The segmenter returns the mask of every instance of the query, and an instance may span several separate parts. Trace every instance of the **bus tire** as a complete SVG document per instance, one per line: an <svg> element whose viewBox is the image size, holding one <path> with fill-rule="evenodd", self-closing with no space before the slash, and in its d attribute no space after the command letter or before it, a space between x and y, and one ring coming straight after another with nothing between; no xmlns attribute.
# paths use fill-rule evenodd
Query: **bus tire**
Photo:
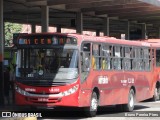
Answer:
<svg viewBox="0 0 160 120"><path fill-rule="evenodd" d="M125 112L129 112L133 111L135 102L135 94L133 89L132 88L129 92L128 99L128 103L123 105L123 108Z"/></svg>
<svg viewBox="0 0 160 120"><path fill-rule="evenodd" d="M155 101L160 100L160 87L155 87L154 94L152 100L153 101Z"/></svg>
<svg viewBox="0 0 160 120"><path fill-rule="evenodd" d="M90 106L86 108L85 109L85 113L88 117L92 117L96 116L98 105L98 98L97 93L93 91L90 102Z"/></svg>

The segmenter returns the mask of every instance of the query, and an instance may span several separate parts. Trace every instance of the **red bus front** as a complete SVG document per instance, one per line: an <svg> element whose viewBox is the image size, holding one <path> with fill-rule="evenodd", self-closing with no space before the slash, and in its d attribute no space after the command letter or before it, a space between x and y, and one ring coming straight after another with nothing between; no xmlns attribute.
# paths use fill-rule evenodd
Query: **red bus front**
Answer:
<svg viewBox="0 0 160 120"><path fill-rule="evenodd" d="M80 85L79 86L80 81L79 74L78 56L79 52L76 38L72 37L63 36L55 35L38 35L27 35L19 38L16 43L18 48L17 55L16 79L15 88L15 100L17 105L21 105L42 106L50 107L57 106L79 106L78 100Z"/></svg>

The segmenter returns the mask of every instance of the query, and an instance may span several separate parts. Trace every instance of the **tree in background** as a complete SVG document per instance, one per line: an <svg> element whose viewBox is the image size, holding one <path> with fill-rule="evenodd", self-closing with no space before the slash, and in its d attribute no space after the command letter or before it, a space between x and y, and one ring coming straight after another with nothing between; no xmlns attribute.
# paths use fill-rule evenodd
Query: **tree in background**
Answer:
<svg viewBox="0 0 160 120"><path fill-rule="evenodd" d="M5 30L5 46L11 46L13 42L13 33L20 33L22 29L22 24L13 23L7 22L5 22L5 28L4 26Z"/></svg>

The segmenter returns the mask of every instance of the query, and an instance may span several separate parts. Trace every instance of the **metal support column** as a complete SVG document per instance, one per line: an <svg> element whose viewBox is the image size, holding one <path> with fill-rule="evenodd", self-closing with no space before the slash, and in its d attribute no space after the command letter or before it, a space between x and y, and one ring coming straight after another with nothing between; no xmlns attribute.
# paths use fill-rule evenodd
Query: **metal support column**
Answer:
<svg viewBox="0 0 160 120"><path fill-rule="evenodd" d="M146 36L147 30L146 32L147 28L146 30L146 24L144 22L142 25L142 39L147 39L147 34Z"/></svg>
<svg viewBox="0 0 160 120"><path fill-rule="evenodd" d="M57 32L60 33L61 33L61 26L59 26L61 25L57 26Z"/></svg>
<svg viewBox="0 0 160 120"><path fill-rule="evenodd" d="M97 29L96 32L96 36L100 36L100 30Z"/></svg>
<svg viewBox="0 0 160 120"><path fill-rule="evenodd" d="M3 106L4 104L4 81L3 66L3 60L4 46L4 31L3 33L4 28L3 15L3 0L0 0L0 97L1 95L0 100L0 106Z"/></svg>
<svg viewBox="0 0 160 120"><path fill-rule="evenodd" d="M83 14L80 12L77 13L76 24L76 29L77 33L82 34L83 32Z"/></svg>
<svg viewBox="0 0 160 120"><path fill-rule="evenodd" d="M127 21L126 28L125 39L128 40L130 39L130 23L131 22Z"/></svg>
<svg viewBox="0 0 160 120"><path fill-rule="evenodd" d="M160 27L158 27L158 38L160 38Z"/></svg>
<svg viewBox="0 0 160 120"><path fill-rule="evenodd" d="M33 24L31 26L31 31L32 33L36 33L36 26L37 25Z"/></svg>
<svg viewBox="0 0 160 120"><path fill-rule="evenodd" d="M109 17L105 17L107 18L104 18L104 36L109 36Z"/></svg>
<svg viewBox="0 0 160 120"><path fill-rule="evenodd" d="M42 32L48 32L49 20L49 7L47 6L41 6L41 20Z"/></svg>

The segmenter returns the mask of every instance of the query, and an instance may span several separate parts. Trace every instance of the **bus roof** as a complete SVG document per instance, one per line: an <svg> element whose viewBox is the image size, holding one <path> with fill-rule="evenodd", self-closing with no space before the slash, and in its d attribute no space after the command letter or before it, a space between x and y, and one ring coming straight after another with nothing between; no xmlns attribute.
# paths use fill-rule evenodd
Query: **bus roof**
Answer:
<svg viewBox="0 0 160 120"><path fill-rule="evenodd" d="M26 34L22 35L23 36L27 36L42 35L58 35L65 36L74 37L78 39L77 43L78 43L79 46L83 41L101 42L102 42L114 44L128 45L131 46L142 46L149 47L152 45L147 41L134 41L126 40L118 39L113 37L103 36L102 37L96 36L97 37L93 36L85 35L70 33L34 33L30 34ZM21 37L21 35L19 36Z"/></svg>
<svg viewBox="0 0 160 120"><path fill-rule="evenodd" d="M146 39L144 40L140 40L142 41L150 43L152 47L160 48L160 39Z"/></svg>
<svg viewBox="0 0 160 120"><path fill-rule="evenodd" d="M146 40L141 40L139 41L143 41L151 43L159 43L160 41L160 39L144 39Z"/></svg>
<svg viewBox="0 0 160 120"><path fill-rule="evenodd" d="M85 41L100 42L104 42L114 44L128 45L133 46L142 46L149 47L152 45L150 43L143 41L132 41L128 40L118 39L113 37L103 36L102 37L96 36L97 37L93 36L86 35L74 34L69 34L67 35L74 36L77 38L81 38L79 43L83 42L81 41Z"/></svg>

